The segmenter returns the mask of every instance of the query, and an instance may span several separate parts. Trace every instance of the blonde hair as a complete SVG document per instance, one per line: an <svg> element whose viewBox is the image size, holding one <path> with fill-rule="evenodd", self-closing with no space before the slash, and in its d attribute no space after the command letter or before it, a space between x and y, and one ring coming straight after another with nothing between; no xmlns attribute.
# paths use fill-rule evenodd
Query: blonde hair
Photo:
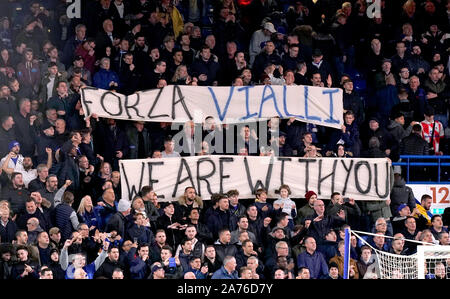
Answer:
<svg viewBox="0 0 450 299"><path fill-rule="evenodd" d="M86 196L81 199L77 212L77 213L82 214L84 214L86 211L86 206L85 208L86 200L89 199L91 199L91 203L92 203L92 199L89 197L91 196ZM93 205L92 208L93 210Z"/></svg>

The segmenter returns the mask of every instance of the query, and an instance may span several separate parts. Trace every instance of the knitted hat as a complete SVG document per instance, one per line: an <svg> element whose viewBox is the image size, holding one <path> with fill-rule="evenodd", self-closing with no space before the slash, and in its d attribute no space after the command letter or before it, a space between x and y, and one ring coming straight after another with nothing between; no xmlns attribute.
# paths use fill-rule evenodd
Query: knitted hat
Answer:
<svg viewBox="0 0 450 299"><path fill-rule="evenodd" d="M9 151L12 151L10 150L16 146L19 146L20 148L20 143L17 141L13 141L9 143Z"/></svg>
<svg viewBox="0 0 450 299"><path fill-rule="evenodd" d="M117 207L118 212L124 212L131 208L131 204L130 201L123 199L121 199L118 204L118 209Z"/></svg>
<svg viewBox="0 0 450 299"><path fill-rule="evenodd" d="M318 196L317 195L314 191L308 191L305 195L306 200L308 200L314 195Z"/></svg>

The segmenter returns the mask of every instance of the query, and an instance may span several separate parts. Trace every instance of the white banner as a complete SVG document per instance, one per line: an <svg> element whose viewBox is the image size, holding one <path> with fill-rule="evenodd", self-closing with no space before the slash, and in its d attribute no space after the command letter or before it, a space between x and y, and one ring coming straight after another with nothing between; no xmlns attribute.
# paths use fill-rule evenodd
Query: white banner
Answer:
<svg viewBox="0 0 450 299"><path fill-rule="evenodd" d="M105 90L89 87L82 89L81 100L86 117L94 113L101 117L129 120L154 121L159 122L184 122L190 120L201 124L207 116L213 116L217 122L231 123L246 122L277 116L284 118L294 117L299 120L329 127L340 128L343 124L343 90L338 88L326 88L307 86L273 86L269 85L261 86L216 87L183 86L171 85L164 88L139 92L128 96Z"/></svg>
<svg viewBox="0 0 450 299"><path fill-rule="evenodd" d="M304 198L305 193L310 190L315 191L321 199L329 199L333 192L339 192L345 197L353 198L357 200L384 200L390 197L390 177L391 163L387 159L313 158L281 157L212 155L214 156L196 156L181 158L120 160L122 198L131 199L146 185L152 186L162 201L170 201L183 194L186 187L193 186L203 199L210 199L211 193L222 193L234 189L239 190L241 198L253 198L256 190L263 187L269 191L269 197L276 197L275 192L282 184L288 184L292 192L291 198Z"/></svg>

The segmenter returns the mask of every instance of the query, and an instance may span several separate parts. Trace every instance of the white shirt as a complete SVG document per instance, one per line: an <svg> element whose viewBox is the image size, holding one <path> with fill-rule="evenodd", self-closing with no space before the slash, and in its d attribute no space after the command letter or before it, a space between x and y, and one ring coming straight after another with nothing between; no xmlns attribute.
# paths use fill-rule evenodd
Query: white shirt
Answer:
<svg viewBox="0 0 450 299"><path fill-rule="evenodd" d="M25 170L23 166L23 162L24 158L20 153L16 162L16 163L11 159L9 160L8 167L14 169L14 172L18 172L22 174L23 180L24 183L26 188L28 188L28 184L37 177L37 170L35 169ZM1 168L6 160L7 156L5 156L0 162L0 166Z"/></svg>

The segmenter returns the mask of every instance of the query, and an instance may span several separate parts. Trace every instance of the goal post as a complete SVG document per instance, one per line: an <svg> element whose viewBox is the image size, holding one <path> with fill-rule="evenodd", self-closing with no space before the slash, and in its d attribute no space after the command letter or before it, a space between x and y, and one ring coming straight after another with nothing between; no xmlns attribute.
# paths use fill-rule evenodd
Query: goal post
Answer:
<svg viewBox="0 0 450 299"><path fill-rule="evenodd" d="M395 254L379 250L370 245L365 238L361 237L360 234L376 236L376 234L351 230L346 228L345 235L344 279L349 279L350 256L351 244L350 238L353 235L365 245L369 246L373 251L376 257L377 278L384 279L431 279L450 278L450 246L437 245L416 240L402 239L406 242L411 242L418 243L417 252L411 255L403 255ZM385 235L384 238L399 239Z"/></svg>

